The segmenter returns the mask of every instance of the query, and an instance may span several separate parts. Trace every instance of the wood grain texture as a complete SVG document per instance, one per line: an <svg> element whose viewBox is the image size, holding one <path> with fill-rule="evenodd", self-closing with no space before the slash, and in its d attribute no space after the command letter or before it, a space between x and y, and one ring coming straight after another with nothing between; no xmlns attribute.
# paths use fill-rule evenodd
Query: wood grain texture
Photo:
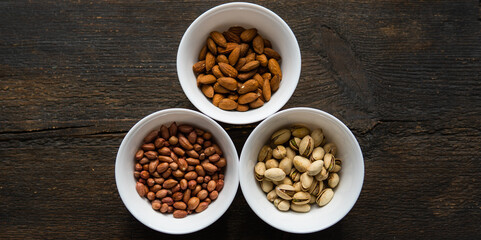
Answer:
<svg viewBox="0 0 481 240"><path fill-rule="evenodd" d="M177 79L175 62L178 45L183 33L195 18L221 1L5 1L0 3L0 175L0 239L42 238L172 239L217 237L227 239L361 239L413 239L476 239L481 237L481 158L481 14L479 1L254 1L274 11L286 21L298 39L302 56L302 73L296 91L284 108L303 106L321 109L336 116L352 129L362 148L365 160L365 182L358 202L346 217L330 228L313 234L297 235L278 231L260 220L248 206L240 190L228 211L210 227L187 236L169 236L154 231L141 224L127 211L118 195L114 178L115 156L121 141L131 126L144 116L157 110L176 107L195 109L185 96ZM223 124L240 152L247 137L257 124L238 126Z"/></svg>

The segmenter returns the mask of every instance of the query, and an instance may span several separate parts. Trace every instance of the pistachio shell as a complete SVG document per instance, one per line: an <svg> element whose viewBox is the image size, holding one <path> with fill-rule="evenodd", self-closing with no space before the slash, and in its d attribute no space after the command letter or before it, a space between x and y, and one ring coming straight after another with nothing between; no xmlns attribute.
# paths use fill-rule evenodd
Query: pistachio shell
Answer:
<svg viewBox="0 0 481 240"><path fill-rule="evenodd" d="M257 162L257 164L255 166L255 176L256 180L260 181L264 178L264 174L266 170L265 163L263 162Z"/></svg>
<svg viewBox="0 0 481 240"><path fill-rule="evenodd" d="M278 204L282 201L284 200L281 198L277 198L275 199L274 199L273 203L276 208L277 208Z"/></svg>
<svg viewBox="0 0 481 240"><path fill-rule="evenodd" d="M301 139L299 138L295 137L289 141L289 145L290 147L291 148L296 151L300 150L299 149L299 146L301 142Z"/></svg>
<svg viewBox="0 0 481 240"><path fill-rule="evenodd" d="M339 175L336 173L331 173L328 178L327 181L328 181L328 185L330 188L334 188L338 185L340 178L339 180Z"/></svg>
<svg viewBox="0 0 481 240"><path fill-rule="evenodd" d="M307 172L310 176L314 176L321 172L322 168L324 164L323 160L317 160L313 162L312 162L308 168L307 167Z"/></svg>
<svg viewBox="0 0 481 240"><path fill-rule="evenodd" d="M290 202L287 200L282 200L284 201L280 201L277 206L277 208L281 211L288 211L290 208Z"/></svg>
<svg viewBox="0 0 481 240"><path fill-rule="evenodd" d="M278 145L274 150L273 148L272 155L273 157L277 159L282 159L287 156L287 151L285 147L281 145Z"/></svg>
<svg viewBox="0 0 481 240"><path fill-rule="evenodd" d="M291 206L291 210L292 210L296 212L300 212L302 213L309 212L311 207L310 206L309 204L298 205L292 204Z"/></svg>
<svg viewBox="0 0 481 240"><path fill-rule="evenodd" d="M323 148L324 148L324 149L326 153L330 153L334 155L338 154L337 153L337 148L335 144L333 143L326 143Z"/></svg>
<svg viewBox="0 0 481 240"><path fill-rule="evenodd" d="M293 184L291 179L289 177L285 177L283 180L279 181L274 181L272 182L276 185L280 185L284 184L291 185Z"/></svg>
<svg viewBox="0 0 481 240"><path fill-rule="evenodd" d="M289 177L290 177L292 181L297 182L300 180L300 175L301 175L299 171L298 171L294 168L292 168L290 174L289 172Z"/></svg>
<svg viewBox="0 0 481 240"><path fill-rule="evenodd" d="M281 129L277 131L271 136L271 140L273 144L278 145L284 144L286 142L290 139L291 135L291 133L289 129Z"/></svg>
<svg viewBox="0 0 481 240"><path fill-rule="evenodd" d="M314 148L314 143L312 137L311 137L308 135L303 138L302 139L299 146L299 152L302 156L309 157L312 152Z"/></svg>
<svg viewBox="0 0 481 240"><path fill-rule="evenodd" d="M272 149L268 146L266 145L262 147L258 155L258 161L261 162L265 161L266 160L271 158L272 156Z"/></svg>
<svg viewBox="0 0 481 240"><path fill-rule="evenodd" d="M287 153L286 155L289 159L293 160L293 158L294 158L296 154L294 150L292 148L288 147L286 149Z"/></svg>
<svg viewBox="0 0 481 240"><path fill-rule="evenodd" d="M281 160L278 167L283 170L286 174L289 174L292 168L293 164L293 163L292 159L291 159L287 157L285 157L285 158Z"/></svg>
<svg viewBox="0 0 481 240"><path fill-rule="evenodd" d="M325 152L323 148L321 147L318 147L314 148L313 152L312 152L310 160L313 161L318 160L322 160L324 158Z"/></svg>
<svg viewBox="0 0 481 240"><path fill-rule="evenodd" d="M310 134L314 141L314 147L318 147L322 142L324 139L324 135L322 129L318 128L319 129L316 129Z"/></svg>
<svg viewBox="0 0 481 240"><path fill-rule="evenodd" d="M301 186L302 191L307 191L310 187L314 180L312 176L308 175L308 173L306 172L302 174L300 178Z"/></svg>
<svg viewBox="0 0 481 240"><path fill-rule="evenodd" d="M316 202L316 196L315 196L311 194L310 193L310 197L309 204L312 204Z"/></svg>
<svg viewBox="0 0 481 240"><path fill-rule="evenodd" d="M330 188L326 188L320 193L316 200L317 204L321 207L326 205L327 204L332 200L334 193L332 189Z"/></svg>
<svg viewBox="0 0 481 240"><path fill-rule="evenodd" d="M292 198L292 197L296 192L294 187L290 185L282 184L283 185L279 185L274 189L276 190L276 194L281 198L287 200L291 200Z"/></svg>
<svg viewBox="0 0 481 240"><path fill-rule="evenodd" d="M280 163L276 160L274 159L270 159L265 162L266 165L266 169L274 168L278 168L279 164Z"/></svg>
<svg viewBox="0 0 481 240"><path fill-rule="evenodd" d="M271 190L267 195L267 197L268 201L272 202L278 197L275 189Z"/></svg>
<svg viewBox="0 0 481 240"><path fill-rule="evenodd" d="M300 125L296 125L290 128L292 136L300 138L302 138L309 134L310 132L310 131L307 127Z"/></svg>
<svg viewBox="0 0 481 240"><path fill-rule="evenodd" d="M316 180L314 180L312 184L311 183L311 187L306 191L313 195L315 195L317 196L318 192L319 194L320 188L321 187L323 186L321 185L322 186L319 185L323 183Z"/></svg>
<svg viewBox="0 0 481 240"><path fill-rule="evenodd" d="M271 169L267 169L264 174L265 178L266 178L272 181L280 181L284 179L286 175L284 171L282 169L278 168L269 168Z"/></svg>
<svg viewBox="0 0 481 240"><path fill-rule="evenodd" d="M274 187L273 188L273 184L272 182L265 179L263 181L262 179L261 185L261 189L266 193L270 192Z"/></svg>
<svg viewBox="0 0 481 240"><path fill-rule="evenodd" d="M342 166L342 161L340 159L336 159L335 161L335 165L332 171L330 171L336 173L340 171L342 167L341 164Z"/></svg>
<svg viewBox="0 0 481 240"><path fill-rule="evenodd" d="M293 162L294 167L300 172L306 172L308 167L310 166L311 162L311 161L304 157L298 155L294 157Z"/></svg>
<svg viewBox="0 0 481 240"><path fill-rule="evenodd" d="M296 205L308 204L307 203L309 202L310 198L310 194L306 192L296 192L292 198L292 203Z"/></svg>
<svg viewBox="0 0 481 240"><path fill-rule="evenodd" d="M327 153L326 153L324 157L324 166L328 172L332 171L334 167L335 163L335 158L333 154Z"/></svg>
<svg viewBox="0 0 481 240"><path fill-rule="evenodd" d="M299 182L295 182L293 185L293 186L295 190L295 192L301 192L302 190L302 186L300 180Z"/></svg>
<svg viewBox="0 0 481 240"><path fill-rule="evenodd" d="M323 181L323 180L327 179L328 175L328 173L326 169L326 168L323 167L320 173L315 176L315 179L319 181Z"/></svg>

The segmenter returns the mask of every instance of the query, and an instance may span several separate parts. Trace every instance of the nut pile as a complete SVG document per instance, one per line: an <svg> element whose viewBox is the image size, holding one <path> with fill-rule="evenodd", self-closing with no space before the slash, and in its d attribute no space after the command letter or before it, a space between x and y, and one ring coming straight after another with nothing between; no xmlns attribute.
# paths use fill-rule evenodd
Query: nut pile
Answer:
<svg viewBox="0 0 481 240"><path fill-rule="evenodd" d="M224 185L224 169L226 165L226 161L220 148L213 140L211 133L188 125L178 125L174 122L168 127L162 125L159 130L154 130L145 137L141 146L134 156L136 161L134 175L137 180L136 189L139 195L150 200L153 209L165 213L173 213L174 218L182 218L192 213L204 211L210 203L217 198Z"/></svg>
<svg viewBox="0 0 481 240"><path fill-rule="evenodd" d="M211 32L199 54L198 62L193 65L193 70L197 77L197 84L206 97L212 99L212 103L216 106L224 110L231 110L244 111L260 107L266 102L270 100L272 94L278 90L282 78L282 74L279 62L282 57L272 47L271 42L258 34L255 28L248 29L238 26L234 26L222 33L215 31Z"/></svg>
<svg viewBox="0 0 481 240"><path fill-rule="evenodd" d="M290 209L297 212L308 212L311 208L311 204L316 203L321 207L329 203L333 197L334 193L333 189L339 184L339 177L338 173L341 169L341 160L335 158L337 151L337 147L332 143L328 143L325 138L322 129L316 129L312 132L306 126L296 125L288 129L281 129L277 131L271 136L270 145L266 145L262 147L258 155L258 161L254 168L256 180L260 181L261 188L267 195L267 199L272 202L281 211L287 211Z"/></svg>

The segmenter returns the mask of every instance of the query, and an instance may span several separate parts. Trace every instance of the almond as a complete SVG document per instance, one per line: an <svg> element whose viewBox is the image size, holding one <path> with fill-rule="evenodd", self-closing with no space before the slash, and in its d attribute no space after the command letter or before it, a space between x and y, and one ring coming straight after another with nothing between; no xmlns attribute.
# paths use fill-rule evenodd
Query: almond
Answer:
<svg viewBox="0 0 481 240"><path fill-rule="evenodd" d="M217 79L217 82L223 87L229 90L234 91L237 89L237 82L234 78L228 77L225 77Z"/></svg>
<svg viewBox="0 0 481 240"><path fill-rule="evenodd" d="M238 73L236 69L230 65L225 63L221 63L217 64L219 65L221 71L225 76L234 78L238 76Z"/></svg>
<svg viewBox="0 0 481 240"><path fill-rule="evenodd" d="M205 75L199 79L199 82L202 84L211 84L216 82L217 80L215 76L210 74L206 75Z"/></svg>
<svg viewBox="0 0 481 240"><path fill-rule="evenodd" d="M265 103L259 98L254 101L250 103L249 102L249 107L252 108L258 108L260 107Z"/></svg>
<svg viewBox="0 0 481 240"><path fill-rule="evenodd" d="M198 59L199 61L204 60L205 60L206 55L207 51L207 47L208 46L204 45L201 50L199 54Z"/></svg>
<svg viewBox="0 0 481 240"><path fill-rule="evenodd" d="M209 50L213 55L217 55L217 47L214 41L209 37L207 40L207 47Z"/></svg>
<svg viewBox="0 0 481 240"><path fill-rule="evenodd" d="M258 54L263 54L264 48L264 42L263 38L259 35L258 35L253 39L252 44L254 51Z"/></svg>
<svg viewBox="0 0 481 240"><path fill-rule="evenodd" d="M246 29L240 26L232 26L234 27L230 27L228 30L228 31L233 33L239 36L240 36L243 31Z"/></svg>
<svg viewBox="0 0 481 240"><path fill-rule="evenodd" d="M270 87L272 92L274 92L278 90L280 83L281 80L280 79L279 75L274 75L270 81Z"/></svg>
<svg viewBox="0 0 481 240"><path fill-rule="evenodd" d="M208 73L210 71L215 64L216 61L214 56L211 52L207 52L206 56L205 65L205 69Z"/></svg>
<svg viewBox="0 0 481 240"><path fill-rule="evenodd" d="M253 51L252 53L248 53L246 57L246 61L247 63L255 60L256 59L256 55Z"/></svg>
<svg viewBox="0 0 481 240"><path fill-rule="evenodd" d="M271 43L268 39L264 39L264 47L267 48L272 48L272 44Z"/></svg>
<svg viewBox="0 0 481 240"><path fill-rule="evenodd" d="M217 82L216 82L213 87L214 91L214 92L219 93L230 93L230 90L227 89L223 87Z"/></svg>
<svg viewBox="0 0 481 240"><path fill-rule="evenodd" d="M272 74L270 73L264 73L263 75L262 73L262 78L265 80L270 81L271 77L272 79Z"/></svg>
<svg viewBox="0 0 481 240"><path fill-rule="evenodd" d="M224 110L231 110L236 109L238 104L234 101L230 99L226 98L223 99L219 101L218 107Z"/></svg>
<svg viewBox="0 0 481 240"><path fill-rule="evenodd" d="M201 73L201 74L198 75L196 79L197 86L200 87L201 85L200 79L206 74Z"/></svg>
<svg viewBox="0 0 481 240"><path fill-rule="evenodd" d="M229 64L233 66L235 65L239 58L241 49L241 46L236 46L236 48L232 50L232 51L229 56L228 61L229 59Z"/></svg>
<svg viewBox="0 0 481 240"><path fill-rule="evenodd" d="M244 94L239 97L238 102L240 104L246 104L254 101L258 98L258 94L253 92L249 92L249 93Z"/></svg>
<svg viewBox="0 0 481 240"><path fill-rule="evenodd" d="M246 58L239 58L239 59L236 64L235 67L235 69L239 71L245 64L246 62Z"/></svg>
<svg viewBox="0 0 481 240"><path fill-rule="evenodd" d="M252 41L257 34L257 29L253 28L245 30L241 33L240 37L242 41L247 43Z"/></svg>
<svg viewBox="0 0 481 240"><path fill-rule="evenodd" d="M212 71L213 75L217 78L224 77L224 76L221 71L219 66L217 65L216 65L212 68Z"/></svg>
<svg viewBox="0 0 481 240"><path fill-rule="evenodd" d="M239 44L230 42L231 43L227 43L225 48L221 48L220 46L217 50L219 55L220 54L228 54L232 52Z"/></svg>
<svg viewBox="0 0 481 240"><path fill-rule="evenodd" d="M230 96L229 94L227 98L233 100L233 101L237 101L239 96L236 94L230 94Z"/></svg>
<svg viewBox="0 0 481 240"><path fill-rule="evenodd" d="M272 75L279 75L279 80L283 79L282 78L282 74L280 66L278 62L274 58L270 58L272 59L269 59L268 64L269 71L270 71Z"/></svg>
<svg viewBox="0 0 481 240"><path fill-rule="evenodd" d="M223 32L223 34L226 40L229 42L241 43L241 41L240 37L236 34L230 31L225 31L227 32Z"/></svg>
<svg viewBox="0 0 481 240"><path fill-rule="evenodd" d="M240 71L245 72L251 71L258 68L260 65L259 61L254 61L256 60L248 62L240 69Z"/></svg>
<svg viewBox="0 0 481 240"><path fill-rule="evenodd" d="M219 104L219 102L225 97L221 94L215 93L217 94L214 94L212 101L213 105L214 104L217 108Z"/></svg>
<svg viewBox="0 0 481 240"><path fill-rule="evenodd" d="M246 56L249 49L249 45L245 43L241 43L243 44L240 44L241 48L240 55L240 57L244 57Z"/></svg>
<svg viewBox="0 0 481 240"><path fill-rule="evenodd" d="M265 47L264 50L264 54L269 58L273 58L280 61L281 57L276 51L271 48Z"/></svg>
<svg viewBox="0 0 481 240"><path fill-rule="evenodd" d="M245 93L254 91L259 88L259 84L256 79L251 79L242 84L242 86L236 91L240 94L245 94Z"/></svg>
<svg viewBox="0 0 481 240"><path fill-rule="evenodd" d="M193 69L194 73L198 74L204 72L205 70L206 65L206 61L204 60L198 62L193 65Z"/></svg>
<svg viewBox="0 0 481 240"><path fill-rule="evenodd" d="M204 94L206 97L211 98L214 96L214 90L212 86L210 85L202 85L201 90Z"/></svg>
<svg viewBox="0 0 481 240"><path fill-rule="evenodd" d="M262 86L262 95L266 101L269 101L271 97L271 90L270 81L264 81L264 84Z"/></svg>
<svg viewBox="0 0 481 240"><path fill-rule="evenodd" d="M258 70L253 70L248 72L247 72L239 74L238 74L237 78L242 81L245 81L251 78L252 78L257 71Z"/></svg>
<svg viewBox="0 0 481 240"><path fill-rule="evenodd" d="M210 36L212 39L218 46L222 47L226 47L226 44L227 42L225 38L222 34L222 33L215 31L214 31L210 33Z"/></svg>
<svg viewBox="0 0 481 240"><path fill-rule="evenodd" d="M264 98L262 89L261 89L262 87L262 85L260 89L259 87L256 91L256 92L259 97L259 99L260 99L264 102L266 102L265 98Z"/></svg>
<svg viewBox="0 0 481 240"><path fill-rule="evenodd" d="M222 63L220 62L225 63L229 63L229 62L227 58L225 55L220 54L220 56L219 54L216 58L217 63Z"/></svg>
<svg viewBox="0 0 481 240"><path fill-rule="evenodd" d="M262 77L259 73L257 73L253 76L253 80L254 78L258 83L260 87L262 87L264 83L264 79Z"/></svg>
<svg viewBox="0 0 481 240"><path fill-rule="evenodd" d="M268 60L265 54L261 54L256 56L256 60L259 61L261 66L263 67L267 67L268 64Z"/></svg>
<svg viewBox="0 0 481 240"><path fill-rule="evenodd" d="M248 105L238 104L238 105L236 109L236 110L240 112L244 112L248 110L249 110L249 106Z"/></svg>

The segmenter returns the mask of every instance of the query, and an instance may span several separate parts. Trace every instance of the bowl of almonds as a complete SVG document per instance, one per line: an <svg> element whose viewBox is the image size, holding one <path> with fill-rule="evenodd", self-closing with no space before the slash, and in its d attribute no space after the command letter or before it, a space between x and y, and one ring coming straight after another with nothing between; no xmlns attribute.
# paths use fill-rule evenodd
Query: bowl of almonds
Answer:
<svg viewBox="0 0 481 240"><path fill-rule="evenodd" d="M159 111L146 116L133 126L124 138L118 151L115 167L116 184L121 198L125 205L132 215L145 225L157 231L173 234L184 234L201 230L216 221L228 208L235 197L238 186L238 158L236 149L231 139L222 127L212 119L198 112L186 109L177 109L173 108Z"/></svg>
<svg viewBox="0 0 481 240"><path fill-rule="evenodd" d="M319 231L329 227L342 219L352 208L360 195L364 176L364 163L362 153L356 138L349 129L339 120L333 116L323 111L311 108L291 108L277 113L264 120L255 128L246 141L240 157L240 186L248 204L261 219L272 226L281 230L294 233L309 233Z"/></svg>
<svg viewBox="0 0 481 240"><path fill-rule="evenodd" d="M298 83L301 67L301 58L299 46L295 36L287 24L277 15L264 7L254 4L237 2L220 5L207 11L196 19L185 32L178 49L177 60L177 72L181 86L186 95L195 107L207 115L219 121L232 124L246 124L259 121L274 113L284 106L292 95Z"/></svg>

